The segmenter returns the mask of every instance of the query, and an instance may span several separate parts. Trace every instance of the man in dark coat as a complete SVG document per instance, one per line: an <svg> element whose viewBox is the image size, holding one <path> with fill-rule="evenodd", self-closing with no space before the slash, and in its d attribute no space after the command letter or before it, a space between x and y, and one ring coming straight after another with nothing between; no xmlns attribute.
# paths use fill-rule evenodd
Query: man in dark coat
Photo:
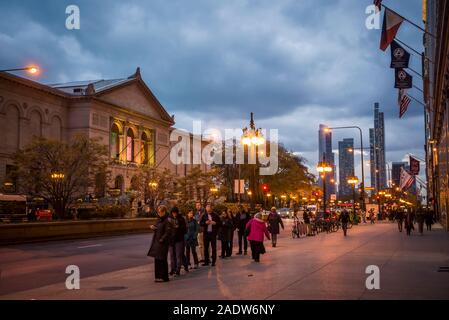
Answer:
<svg viewBox="0 0 449 320"><path fill-rule="evenodd" d="M159 218L156 224L150 227L154 232L151 246L148 253L148 256L154 257L155 261L154 265L155 275L155 282L165 282L169 281L168 270L168 263L167 259L169 247L170 227L167 218L168 218L167 209L165 206L160 206L158 209L158 214Z"/></svg>
<svg viewBox="0 0 449 320"><path fill-rule="evenodd" d="M223 259L231 256L231 246L232 236L234 229L234 225L232 216L225 211L223 211L221 217L220 215L221 222L221 226L219 230L218 236L221 241L221 256L219 256Z"/></svg>
<svg viewBox="0 0 449 320"><path fill-rule="evenodd" d="M277 241L277 236L280 232L280 225L284 230L284 225L282 220L275 207L272 207L270 213L268 217L268 229L271 235L272 245L272 247L276 247Z"/></svg>
<svg viewBox="0 0 449 320"><path fill-rule="evenodd" d="M204 254L204 260L203 266L208 266L210 263L209 250L209 246L211 246L212 254L212 262L211 266L215 266L217 255L217 238L218 230L221 225L221 221L219 216L213 211L212 206L210 204L206 206L206 213L202 216L201 220L200 225L203 229Z"/></svg>
<svg viewBox="0 0 449 320"><path fill-rule="evenodd" d="M405 226L408 237L409 236L411 235L411 230L414 230L414 226L415 214L412 209L408 209L408 211L405 216L404 226Z"/></svg>
<svg viewBox="0 0 449 320"><path fill-rule="evenodd" d="M235 225L237 229L239 250L237 254L237 255L241 255L243 253L242 248L242 246L244 250L244 254L247 255L247 251L248 243L247 238L245 235L245 229L248 222L251 218L249 214L244 210L243 206L239 205L239 210L235 218Z"/></svg>
<svg viewBox="0 0 449 320"><path fill-rule="evenodd" d="M433 210L429 208L428 208L425 215L425 219L426 227L427 231L431 231L432 225L434 222L433 215L434 217Z"/></svg>
<svg viewBox="0 0 449 320"><path fill-rule="evenodd" d="M185 248L185 241L184 237L187 232L187 225L185 220L183 216L179 213L179 209L176 207L172 207L169 217L169 222L172 230L169 250L171 255L171 275L176 274L178 277L180 274L181 267L184 266L185 271L188 272L188 268L187 261L184 250Z"/></svg>
<svg viewBox="0 0 449 320"><path fill-rule="evenodd" d="M399 232L402 232L403 226L404 217L404 213L401 208L399 208L396 210L396 214L395 218L398 224L398 228Z"/></svg>
<svg viewBox="0 0 449 320"><path fill-rule="evenodd" d="M347 228L348 224L350 221L350 217L349 213L345 208L340 215L339 218L339 219L342 225L342 227L344 234L345 238L347 235Z"/></svg>

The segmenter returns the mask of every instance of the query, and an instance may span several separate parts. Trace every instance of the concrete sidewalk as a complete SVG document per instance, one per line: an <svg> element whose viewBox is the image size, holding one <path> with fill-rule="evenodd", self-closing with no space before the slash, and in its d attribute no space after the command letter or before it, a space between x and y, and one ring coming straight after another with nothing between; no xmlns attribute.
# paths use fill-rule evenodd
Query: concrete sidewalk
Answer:
<svg viewBox="0 0 449 320"><path fill-rule="evenodd" d="M153 283L153 262L148 258L148 265L130 268L85 278L81 269L81 289L69 291L65 287L65 283L55 284L31 290L0 296L0 299L415 299L449 299L449 272L438 272L439 266L449 266L449 234L440 228L420 236L416 232L410 237L398 232L396 224L382 223L382 224L354 226L349 232L349 236L344 238L341 232L298 239L291 239L287 228L277 247L272 249L266 241L267 253L261 259L261 264L254 263L248 256L235 256L228 260L218 262L215 268L203 267L166 283ZM366 290L365 283L367 276L364 269L369 265L377 265L380 269L380 290Z"/></svg>

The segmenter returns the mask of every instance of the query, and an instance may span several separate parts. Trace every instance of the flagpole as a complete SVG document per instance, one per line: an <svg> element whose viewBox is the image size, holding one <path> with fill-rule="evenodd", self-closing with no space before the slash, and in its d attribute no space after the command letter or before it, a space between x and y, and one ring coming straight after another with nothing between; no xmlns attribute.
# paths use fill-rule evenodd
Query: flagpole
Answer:
<svg viewBox="0 0 449 320"><path fill-rule="evenodd" d="M416 102L420 104L424 107L426 107L425 104L420 101L409 94L407 94L408 96Z"/></svg>
<svg viewBox="0 0 449 320"><path fill-rule="evenodd" d="M420 91L420 92L424 93L424 91L418 87L414 85L413 84L413 88L414 88Z"/></svg>
<svg viewBox="0 0 449 320"><path fill-rule="evenodd" d="M396 37L395 36L395 40L402 44L411 50L415 53L420 57L422 57L422 53L419 52L412 47ZM425 57L426 59L433 64L434 64L434 63L431 59L426 56Z"/></svg>
<svg viewBox="0 0 449 320"><path fill-rule="evenodd" d="M395 11L391 9L383 4L382 3L382 7L391 11L403 19L423 32L430 35L431 36L436 39L437 39L437 37L431 33L427 31L415 23L401 15Z"/></svg>

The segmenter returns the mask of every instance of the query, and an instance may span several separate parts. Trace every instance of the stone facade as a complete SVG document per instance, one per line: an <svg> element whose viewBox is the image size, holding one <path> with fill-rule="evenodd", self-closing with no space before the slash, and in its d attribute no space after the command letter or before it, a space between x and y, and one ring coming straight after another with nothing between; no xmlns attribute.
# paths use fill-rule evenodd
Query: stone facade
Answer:
<svg viewBox="0 0 449 320"><path fill-rule="evenodd" d="M169 115L142 79L139 67L135 74L125 79L78 82L50 85L45 85L7 73L0 73L0 126L2 134L0 141L0 184L4 185L8 173L13 167L12 154L29 143L35 135L62 141L67 141L79 133L92 138L97 138L109 147L110 153L111 188L118 188L123 192L129 188L139 166L145 165L154 166L161 169L167 168L177 175L186 175L191 169L191 165L173 165L170 160L170 134L174 124L174 118ZM210 170L208 166L200 165L204 171Z"/></svg>

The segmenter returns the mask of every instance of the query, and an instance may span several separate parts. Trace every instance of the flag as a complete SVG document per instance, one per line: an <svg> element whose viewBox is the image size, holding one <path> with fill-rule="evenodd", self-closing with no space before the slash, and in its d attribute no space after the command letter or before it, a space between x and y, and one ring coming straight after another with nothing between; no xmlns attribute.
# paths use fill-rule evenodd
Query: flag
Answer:
<svg viewBox="0 0 449 320"><path fill-rule="evenodd" d="M413 77L409 74L403 69L401 68L397 68L399 69L395 69L395 88L402 89L408 89L412 88L413 84Z"/></svg>
<svg viewBox="0 0 449 320"><path fill-rule="evenodd" d="M410 55L407 51L394 40L393 40L390 47L391 49L391 61L390 68L407 68L409 67Z"/></svg>
<svg viewBox="0 0 449 320"><path fill-rule="evenodd" d="M385 10L383 22L381 39L380 44L380 50L385 51L394 39L404 19L400 16L394 12L387 8Z"/></svg>
<svg viewBox="0 0 449 320"><path fill-rule="evenodd" d="M406 89L399 89L398 106L399 104L399 118L402 118L403 114L404 115L408 108L409 103L410 105L411 100L406 93Z"/></svg>
<svg viewBox="0 0 449 320"><path fill-rule="evenodd" d="M376 7L378 12L382 11L381 10L382 0L374 0L374 4Z"/></svg>
<svg viewBox="0 0 449 320"><path fill-rule="evenodd" d="M401 190L406 190L411 187L414 181L415 177L402 167L401 166L400 182L400 186Z"/></svg>
<svg viewBox="0 0 449 320"><path fill-rule="evenodd" d="M411 156L410 157L409 161L410 167L410 174L414 175L418 175L420 170L420 161Z"/></svg>

